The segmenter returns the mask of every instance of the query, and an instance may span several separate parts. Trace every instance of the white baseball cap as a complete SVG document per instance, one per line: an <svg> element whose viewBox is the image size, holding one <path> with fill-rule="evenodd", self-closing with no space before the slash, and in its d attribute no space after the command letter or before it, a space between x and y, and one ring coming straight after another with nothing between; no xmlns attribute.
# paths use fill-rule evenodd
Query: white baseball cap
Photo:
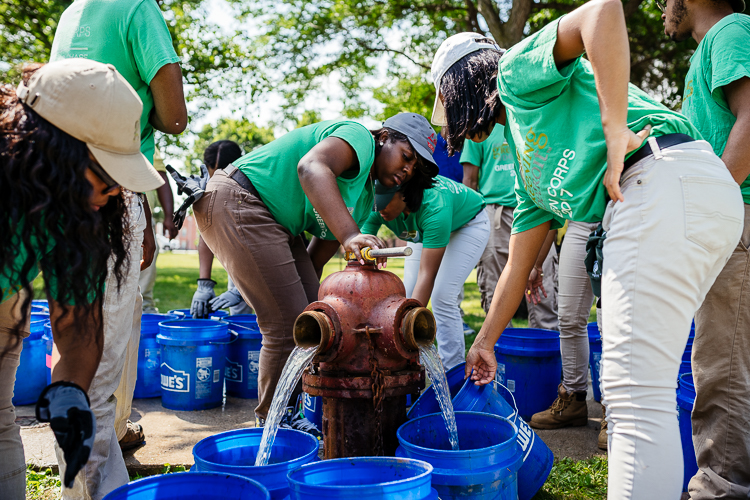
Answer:
<svg viewBox="0 0 750 500"><path fill-rule="evenodd" d="M130 85L116 70L114 66L82 58L74 58L48 63L37 70L30 78L28 84L20 83L16 91L17 97L50 123L75 138L85 143L92 154L109 176L124 188L136 192L146 192L159 187L165 182L140 150L140 121L143 105L138 95Z"/></svg>
<svg viewBox="0 0 750 500"><path fill-rule="evenodd" d="M435 125L443 126L447 125L444 107L439 97L441 81L444 75L450 68L454 64L465 56L473 52L484 49L489 49L504 52L494 41L489 40L486 36L479 33L471 32L464 32L452 36L443 41L435 55L431 68L431 73L434 83L436 91L436 97L432 114L431 123Z"/></svg>

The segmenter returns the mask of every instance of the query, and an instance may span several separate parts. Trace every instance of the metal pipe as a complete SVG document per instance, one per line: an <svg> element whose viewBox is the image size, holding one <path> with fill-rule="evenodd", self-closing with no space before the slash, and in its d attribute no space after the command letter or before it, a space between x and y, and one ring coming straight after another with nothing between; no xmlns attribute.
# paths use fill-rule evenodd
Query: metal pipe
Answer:
<svg viewBox="0 0 750 500"><path fill-rule="evenodd" d="M363 260L373 262L378 258L401 257L410 256L413 252L412 248L408 247L397 247L381 249L373 249L366 247L360 250ZM357 260L356 254L353 252L346 251L346 260Z"/></svg>
<svg viewBox="0 0 750 500"><path fill-rule="evenodd" d="M333 341L334 334L334 328L330 320L325 313L318 311L307 311L300 314L295 321L293 329L293 337L297 346L304 348L319 346L318 354L324 353L330 346Z"/></svg>
<svg viewBox="0 0 750 500"><path fill-rule="evenodd" d="M426 308L422 307L419 307L408 310L403 318L401 330L404 343L410 349L417 350L421 346L427 346L434 342L436 334L436 323L433 314Z"/></svg>

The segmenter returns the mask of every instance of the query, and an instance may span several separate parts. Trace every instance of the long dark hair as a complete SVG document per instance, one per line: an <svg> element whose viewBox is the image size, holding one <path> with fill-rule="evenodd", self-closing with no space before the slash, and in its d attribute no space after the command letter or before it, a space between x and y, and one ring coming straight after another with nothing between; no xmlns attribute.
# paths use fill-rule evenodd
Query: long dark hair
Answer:
<svg viewBox="0 0 750 500"><path fill-rule="evenodd" d="M442 95L446 115L447 127L446 139L449 156L461 150L466 136L476 136L484 133L489 134L497 119L501 115L502 109L497 87L498 65L502 52L489 49L483 49L468 54L451 66L441 79L440 91Z"/></svg>
<svg viewBox="0 0 750 500"><path fill-rule="evenodd" d="M203 157L204 163L209 169L222 169L242 156L242 151L240 147L236 142L229 140L220 140L212 143L205 149Z"/></svg>
<svg viewBox="0 0 750 500"><path fill-rule="evenodd" d="M96 212L90 206L92 186L85 176L91 161L86 144L55 127L18 99L14 88L8 85L0 85L0 227L0 272L5 273L14 287L9 290L0 290L0 301L7 300L22 289L27 292L22 305L22 317L13 329L17 336L27 319L32 296L29 276L38 265L44 274L46 296L63 306L63 317L73 311L77 320L87 317L101 318L101 302L108 270L108 259L113 257L115 277L119 288L129 259L126 244L127 197L133 195L129 193L110 198L109 203ZM27 65L22 72L25 84L41 64Z"/></svg>
<svg viewBox="0 0 750 500"><path fill-rule="evenodd" d="M423 200L423 191L433 186L435 180L430 174L423 158L414 150L406 135L390 128L385 127L371 132L375 140L375 157L379 154L382 149L380 142L403 142L408 144L413 154L417 157L415 172L411 179L403 184L400 190L404 195L404 199L408 209L415 213L420 207Z"/></svg>

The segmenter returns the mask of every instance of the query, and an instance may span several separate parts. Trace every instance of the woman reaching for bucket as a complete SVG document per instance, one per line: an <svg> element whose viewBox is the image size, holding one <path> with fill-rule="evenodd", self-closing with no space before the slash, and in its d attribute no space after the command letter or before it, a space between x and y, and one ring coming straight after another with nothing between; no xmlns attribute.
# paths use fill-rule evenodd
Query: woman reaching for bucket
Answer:
<svg viewBox="0 0 750 500"><path fill-rule="evenodd" d="M675 383L693 315L740 238L744 218L741 192L723 163L686 118L663 107L628 82L630 65L628 37L620 0L594 0L553 22L504 53L493 41L475 33L458 34L442 43L431 68L438 93L432 121L448 125L448 147L459 150L465 138L482 142L496 122L505 126L507 140L516 156L518 206L513 223L509 262L498 283L488 316L467 356L467 372L478 385L492 382L497 368L493 347L523 296L527 279L548 231L560 227L565 219L586 222L602 221L606 233L602 279L603 332L602 383L609 427L608 498L679 498L682 483L681 446L675 411Z"/></svg>
<svg viewBox="0 0 750 500"><path fill-rule="evenodd" d="M369 216L361 231L366 234L376 234L383 223L399 237L407 241L413 252L406 260L404 266L404 281L407 297L415 298L425 305L432 299L433 311L437 325L438 349L444 368L448 370L464 361L465 345L459 299L465 281L478 262L487 244L490 228L484 200L479 193L449 179L438 176L433 187L415 196L403 189L395 193L376 183L375 190L376 211Z"/></svg>
<svg viewBox="0 0 750 500"><path fill-rule="evenodd" d="M60 358L52 373L52 384L44 389L35 408L38 421L49 422L67 463L63 482L68 488L89 457L95 434L95 421L86 392L98 367L103 348L102 301L108 266L120 282L128 265L127 200L121 187L142 193L160 187L164 181L140 152L139 122L142 104L137 94L112 66L84 59L72 59L26 67L18 89L0 85L0 297L0 490L3 499L16 500L25 499L25 463L22 443L11 400L24 337L28 336L33 281L42 270L54 338Z"/></svg>
<svg viewBox="0 0 750 500"><path fill-rule="evenodd" d="M436 137L428 121L420 115L403 113L387 119L382 129L372 132L356 122L344 120L322 122L297 129L266 145L247 154L212 177L194 208L198 225L204 240L231 276L244 299L254 307L263 339L259 368L259 402L255 410L258 427L264 424L281 372L294 345L292 330L296 318L310 302L316 300L322 268L341 245L361 259L360 248L384 246L376 236L361 234L358 227L371 212L373 205L372 187L376 180L388 187L410 184L419 189L438 173L431 155ZM289 402L287 425L320 434L292 408L301 389L298 385ZM314 236L306 249L302 235L305 230Z"/></svg>

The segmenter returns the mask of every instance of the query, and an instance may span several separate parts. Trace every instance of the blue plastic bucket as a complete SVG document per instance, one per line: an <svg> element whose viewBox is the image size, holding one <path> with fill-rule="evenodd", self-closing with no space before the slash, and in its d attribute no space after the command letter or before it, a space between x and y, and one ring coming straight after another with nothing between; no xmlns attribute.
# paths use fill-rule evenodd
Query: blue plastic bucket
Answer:
<svg viewBox="0 0 750 500"><path fill-rule="evenodd" d="M505 385L514 396L521 417L528 420L533 414L548 409L556 397L562 373L562 364L560 351L559 332L549 330L525 328L507 328L495 346L495 354L498 362L497 379L501 384ZM503 395L508 400L509 396Z"/></svg>
<svg viewBox="0 0 750 500"><path fill-rule="evenodd" d="M456 411L464 411L488 413L506 418L514 423L518 429L518 443L523 454L523 463L518 471L518 500L529 500L535 495L545 482L551 470L554 459L553 453L522 418L517 416L517 412L497 391L493 383L481 386L476 386L471 379L467 379L457 396L453 398L453 406Z"/></svg>
<svg viewBox="0 0 750 500"><path fill-rule="evenodd" d="M191 471L228 473L242 476L258 481L269 491L273 500L283 499L289 494L289 488L287 474L305 464L318 460L319 441L313 436L297 430L280 428L276 436L271 453L269 465L258 467L254 466L263 433L263 428L248 428L225 432L208 437L198 442L193 448L195 465Z"/></svg>
<svg viewBox="0 0 750 500"><path fill-rule="evenodd" d="M689 338L687 343L686 348L683 354L679 371L679 375L686 373L691 373L692 371L691 359L693 339Z"/></svg>
<svg viewBox="0 0 750 500"><path fill-rule="evenodd" d="M218 321L188 319L159 322L159 333L156 338L161 348L161 381L162 405L168 409L189 411L213 408L221 405L223 397L224 379L227 345L231 338L227 324Z"/></svg>
<svg viewBox="0 0 750 500"><path fill-rule="evenodd" d="M104 497L104 500L270 500L269 492L259 483L248 478L224 473L200 472L202 473L183 472L158 475L145 478L131 482L114 490Z"/></svg>
<svg viewBox="0 0 750 500"><path fill-rule="evenodd" d="M172 314L176 315L181 319L192 319L191 310L188 308L184 309L177 309L168 311L168 314ZM229 316L228 312L221 310L210 313L208 319L215 320L220 320L225 317Z"/></svg>
<svg viewBox="0 0 750 500"><path fill-rule="evenodd" d="M134 399L161 397L161 350L155 336L159 333L159 323L163 321L178 320L179 316L172 314L151 314L143 313L141 319L141 324L137 371L137 379L134 391Z"/></svg>
<svg viewBox="0 0 750 500"><path fill-rule="evenodd" d="M53 336L51 328L51 324L48 320L44 326L42 338L44 342L45 346L45 355L46 379L47 385L51 384L52 353L54 344L53 340Z"/></svg>
<svg viewBox="0 0 750 500"><path fill-rule="evenodd" d="M419 500L438 500L437 492L431 487L431 479L433 468L429 463L413 459L386 457L359 457L328 460L305 465L288 474L290 493L290 499L295 500Z"/></svg>
<svg viewBox="0 0 750 500"><path fill-rule="evenodd" d="M49 305L47 299L33 299L32 302L32 312L36 312L49 313ZM35 307L39 310L34 310Z"/></svg>
<svg viewBox="0 0 750 500"><path fill-rule="evenodd" d="M243 315L231 315L223 318L222 321L230 325L230 330L237 334L237 340L229 344L225 373L227 394L236 397L249 399L258 398L258 374L260 353L262 342L262 336L258 328L255 314L245 314Z"/></svg>
<svg viewBox="0 0 750 500"><path fill-rule="evenodd" d="M441 409L437 400L433 386L431 385L425 389L420 397L411 407L407 415L407 419L411 419L434 413L440 413ZM446 376L450 392L452 398L457 395L464 383L465 367L465 363L461 363L446 372Z"/></svg>
<svg viewBox="0 0 750 500"><path fill-rule="evenodd" d="M696 394L693 380L692 373L686 373L679 376L679 388L677 397L679 426L682 446L684 469L683 491L687 491L687 487L691 478L697 473L698 469L692 437L692 430L691 415Z"/></svg>
<svg viewBox="0 0 750 500"><path fill-rule="evenodd" d="M518 500L517 472L522 463L523 455L517 442L518 428L508 419L487 413L467 412L456 412L456 420L460 450L452 451L449 436L441 413L424 416L406 422L396 431L400 445L395 455L426 461L433 466L432 483L441 500L471 499L476 500Z"/></svg>
<svg viewBox="0 0 750 500"><path fill-rule="evenodd" d="M602 353L602 342L600 333L596 322L590 322L587 326L589 341L589 361L594 401L601 402L600 372L600 365Z"/></svg>
<svg viewBox="0 0 750 500"><path fill-rule="evenodd" d="M24 405L36 403L43 389L48 385L46 369L46 342L43 338L45 324L49 323L49 314L33 313L30 316L29 336L23 340L23 346L20 358L20 363L17 370L12 401L13 405Z"/></svg>
<svg viewBox="0 0 750 500"><path fill-rule="evenodd" d="M305 417L310 421L316 425L318 429L322 429L322 417L323 413L322 404L322 398L318 396L312 396L306 393L303 393L303 412Z"/></svg>

